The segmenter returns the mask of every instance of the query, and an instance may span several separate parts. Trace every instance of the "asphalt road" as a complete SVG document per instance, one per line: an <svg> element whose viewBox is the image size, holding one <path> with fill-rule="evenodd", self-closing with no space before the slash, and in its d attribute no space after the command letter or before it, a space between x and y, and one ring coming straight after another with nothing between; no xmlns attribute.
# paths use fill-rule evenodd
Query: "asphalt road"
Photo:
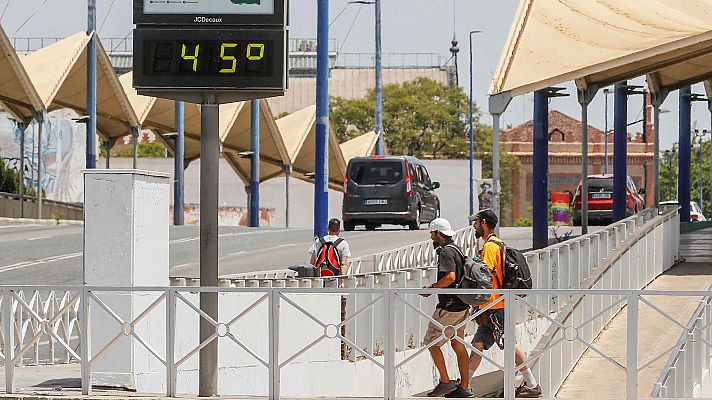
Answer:
<svg viewBox="0 0 712 400"><path fill-rule="evenodd" d="M70 285L81 284L83 226L0 225L0 284L13 285ZM219 233L219 275L227 275L248 272L282 269L307 260L307 252L312 240L311 230L305 229L248 228L242 227L221 227ZM361 257L430 239L427 230L413 231L396 228L387 230L346 232L342 235L349 241L353 257ZM181 277L199 277L199 226L170 226L170 275ZM510 246L525 249L531 246L531 228L502 228L502 236ZM576 228L562 228L561 231L570 231Z"/></svg>

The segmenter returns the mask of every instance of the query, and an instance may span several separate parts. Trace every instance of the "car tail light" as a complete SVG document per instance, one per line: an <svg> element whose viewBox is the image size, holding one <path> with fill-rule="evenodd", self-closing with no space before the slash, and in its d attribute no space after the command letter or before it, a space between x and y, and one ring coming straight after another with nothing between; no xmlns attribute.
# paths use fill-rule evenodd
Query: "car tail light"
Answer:
<svg viewBox="0 0 712 400"><path fill-rule="evenodd" d="M346 175L344 178L344 183L343 190L344 196L345 198L348 194L348 178Z"/></svg>
<svg viewBox="0 0 712 400"><path fill-rule="evenodd" d="M690 217L691 221L698 221L698 215L696 214L691 214Z"/></svg>
<svg viewBox="0 0 712 400"><path fill-rule="evenodd" d="M407 168L407 172L408 171L405 178L406 188L406 193L407 197L411 197L412 195L412 190L411 177L409 172Z"/></svg>

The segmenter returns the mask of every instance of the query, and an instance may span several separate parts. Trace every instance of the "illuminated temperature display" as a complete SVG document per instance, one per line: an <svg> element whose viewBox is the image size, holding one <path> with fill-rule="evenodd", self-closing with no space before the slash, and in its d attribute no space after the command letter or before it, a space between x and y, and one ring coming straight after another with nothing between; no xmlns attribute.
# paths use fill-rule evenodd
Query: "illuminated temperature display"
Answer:
<svg viewBox="0 0 712 400"><path fill-rule="evenodd" d="M195 76L199 75L203 76L220 75L224 74L258 76L271 73L273 61L273 42L246 41L242 42L200 41L152 41L144 44L149 62L144 65L144 74L149 75L174 74Z"/></svg>
<svg viewBox="0 0 712 400"><path fill-rule="evenodd" d="M134 83L136 87L211 88L283 88L285 84L284 49L285 31L228 29L219 31L211 30L194 30L190 31L163 29L140 30L136 29L134 38L135 42L134 48L142 49L134 59Z"/></svg>

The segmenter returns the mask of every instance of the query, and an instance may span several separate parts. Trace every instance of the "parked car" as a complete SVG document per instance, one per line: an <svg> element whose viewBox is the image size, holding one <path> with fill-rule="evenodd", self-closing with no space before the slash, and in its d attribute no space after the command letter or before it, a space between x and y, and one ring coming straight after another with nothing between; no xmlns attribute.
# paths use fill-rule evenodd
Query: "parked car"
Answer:
<svg viewBox="0 0 712 400"><path fill-rule="evenodd" d="M610 223L613 219L613 174L604 175L588 175L588 218L589 222L595 221L597 222ZM646 192L644 188L637 189L632 179L628 175L626 189L626 216L630 216L637 213L645 208L645 201L643 196ZM574 225L581 226L581 182L579 182L573 201L573 211Z"/></svg>
<svg viewBox="0 0 712 400"><path fill-rule="evenodd" d="M440 187L439 182L432 182L424 163L416 158L403 156L373 156L371 157L358 157L349 161L344 182L344 196L342 208L343 225L346 231L351 231L358 225L365 225L367 230L373 230L384 224L391 224L407 226L412 230L418 230L420 225L431 221L440 216L440 202L434 190Z"/></svg>
<svg viewBox="0 0 712 400"><path fill-rule="evenodd" d="M706 217L704 216L701 207L694 201L690 201L690 222L702 222L707 221ZM660 202L660 205L671 205L675 206L679 205L679 201L675 200Z"/></svg>

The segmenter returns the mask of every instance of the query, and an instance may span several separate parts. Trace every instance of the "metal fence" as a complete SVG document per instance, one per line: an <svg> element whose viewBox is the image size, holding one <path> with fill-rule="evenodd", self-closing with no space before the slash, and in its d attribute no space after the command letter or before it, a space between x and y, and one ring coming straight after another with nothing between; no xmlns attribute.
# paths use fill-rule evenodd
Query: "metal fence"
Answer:
<svg viewBox="0 0 712 400"><path fill-rule="evenodd" d="M708 397L712 390L712 378L710 374L712 370L712 286L708 290L710 294L700 301L699 305L687 324L683 325L675 319L670 320L683 331L681 336L672 348L673 351L661 373L656 384L651 393L651 397L658 398L677 398Z"/></svg>

